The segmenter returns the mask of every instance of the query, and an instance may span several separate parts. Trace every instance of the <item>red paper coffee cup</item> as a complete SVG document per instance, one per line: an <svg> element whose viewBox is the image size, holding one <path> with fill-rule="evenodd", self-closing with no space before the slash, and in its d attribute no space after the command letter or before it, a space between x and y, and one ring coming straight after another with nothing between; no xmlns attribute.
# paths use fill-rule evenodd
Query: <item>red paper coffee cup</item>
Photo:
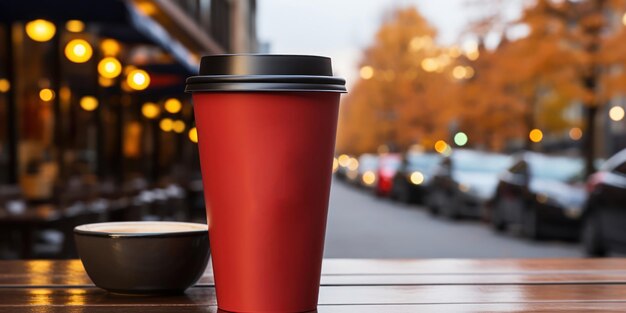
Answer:
<svg viewBox="0 0 626 313"><path fill-rule="evenodd" d="M202 57L199 76L188 78L186 91L192 92L205 197L217 298L219 309L232 312L304 312L316 310L325 233L339 100L340 94L345 92L345 80L332 76L331 62L329 58L313 56L279 55L219 55Z"/></svg>

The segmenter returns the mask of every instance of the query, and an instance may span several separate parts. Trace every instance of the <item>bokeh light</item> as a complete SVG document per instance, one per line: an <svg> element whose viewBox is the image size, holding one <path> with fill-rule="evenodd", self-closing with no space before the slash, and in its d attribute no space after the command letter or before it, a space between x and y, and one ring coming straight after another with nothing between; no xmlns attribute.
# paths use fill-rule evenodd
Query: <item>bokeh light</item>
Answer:
<svg viewBox="0 0 626 313"><path fill-rule="evenodd" d="M46 102L51 101L54 99L55 95L54 91L48 88L43 88L45 89L41 89L39 93L39 97L41 100Z"/></svg>
<svg viewBox="0 0 626 313"><path fill-rule="evenodd" d="M334 174L337 170L339 166L338 160L335 156L333 159L332 170L332 171Z"/></svg>
<svg viewBox="0 0 626 313"><path fill-rule="evenodd" d="M437 60L433 58L427 58L423 60L422 59L421 65L422 69L427 72L434 72L438 70L439 66Z"/></svg>
<svg viewBox="0 0 626 313"><path fill-rule="evenodd" d="M478 59L480 55L480 54L478 50L473 50L468 52L467 51L466 55L468 59L474 61Z"/></svg>
<svg viewBox="0 0 626 313"><path fill-rule="evenodd" d="M419 172L420 171L416 171L412 173L411 174L409 178L411 183L415 185L419 185L423 183L424 181L424 177L423 173Z"/></svg>
<svg viewBox="0 0 626 313"><path fill-rule="evenodd" d="M467 79L469 79L473 77L475 73L475 70L470 66L466 66L465 68L466 72L465 77Z"/></svg>
<svg viewBox="0 0 626 313"><path fill-rule="evenodd" d="M86 111L93 111L97 109L99 105L99 103L97 99L93 96L85 96L80 99L80 107Z"/></svg>
<svg viewBox="0 0 626 313"><path fill-rule="evenodd" d="M623 108L619 106L613 106L609 111L609 116L611 120L616 121L620 121L624 118L625 114L625 112Z"/></svg>
<svg viewBox="0 0 626 313"><path fill-rule="evenodd" d="M466 77L467 73L466 67L458 65L460 66L455 66L452 72L453 77L456 79L463 79Z"/></svg>
<svg viewBox="0 0 626 313"><path fill-rule="evenodd" d="M468 136L463 132L457 132L454 137L454 143L458 146L464 146L468 141Z"/></svg>
<svg viewBox="0 0 626 313"><path fill-rule="evenodd" d="M174 132L179 133L183 133L186 128L186 125L184 121L180 120L175 120L173 123L172 128Z"/></svg>
<svg viewBox="0 0 626 313"><path fill-rule="evenodd" d="M444 153L448 147L448 145L445 141L441 140L437 140L434 146L435 151L439 153Z"/></svg>
<svg viewBox="0 0 626 313"><path fill-rule="evenodd" d="M70 32L78 33L83 31L85 29L85 25L82 21L78 20L68 20L65 25L66 29Z"/></svg>
<svg viewBox="0 0 626 313"><path fill-rule="evenodd" d="M338 158L338 162L341 167L347 167L350 161L350 157L349 156L345 154L341 154Z"/></svg>
<svg viewBox="0 0 626 313"><path fill-rule="evenodd" d="M118 54L121 49L120 45L116 40L112 39L105 39L101 42L100 47L102 51L105 56L114 56Z"/></svg>
<svg viewBox="0 0 626 313"><path fill-rule="evenodd" d="M182 104L179 99L174 98L170 98L165 101L164 106L165 110L170 113L174 114L180 112L180 111L182 108Z"/></svg>
<svg viewBox="0 0 626 313"><path fill-rule="evenodd" d="M529 139L533 142L537 143L541 141L543 138L543 133L541 130L537 129L532 129L529 133Z"/></svg>
<svg viewBox="0 0 626 313"><path fill-rule="evenodd" d="M3 78L1 79L0 80L0 91L1 93L5 93L9 91L11 86L10 81L7 79Z"/></svg>
<svg viewBox="0 0 626 313"><path fill-rule="evenodd" d="M146 71L139 69L134 69L129 72L127 79L127 83L130 88L134 90L144 90L149 86L150 82L150 77Z"/></svg>
<svg viewBox="0 0 626 313"><path fill-rule="evenodd" d="M569 137L573 140L580 140L582 137L583 133L581 129L582 128L576 127L572 128L571 128L569 132Z"/></svg>
<svg viewBox="0 0 626 313"><path fill-rule="evenodd" d="M108 78L104 78L106 77L99 76L98 78L98 82L100 86L105 87L110 87L114 85L115 81L115 80Z"/></svg>
<svg viewBox="0 0 626 313"><path fill-rule="evenodd" d="M173 120L169 118L165 118L161 120L159 124L160 129L165 132L169 132L173 130Z"/></svg>
<svg viewBox="0 0 626 313"><path fill-rule="evenodd" d="M348 164L348 169L352 171L356 171L357 170L359 165L359 161L355 158L350 158L350 160Z"/></svg>
<svg viewBox="0 0 626 313"><path fill-rule="evenodd" d="M154 103L150 102L145 102L147 103L144 103L141 109L142 113L143 116L149 119L153 119L159 116L160 112L160 109L158 105Z"/></svg>
<svg viewBox="0 0 626 313"><path fill-rule="evenodd" d="M360 77L365 80L368 80L372 78L374 74L374 70L372 66L362 66L360 70Z"/></svg>
<svg viewBox="0 0 626 313"><path fill-rule="evenodd" d="M117 77L121 74L122 70L122 66L119 60L114 57L104 57L98 64L98 72L102 77L111 79Z"/></svg>
<svg viewBox="0 0 626 313"><path fill-rule="evenodd" d="M198 135L196 127L193 127L189 130L188 134L189 140L195 143L199 142L198 141Z"/></svg>
<svg viewBox="0 0 626 313"><path fill-rule="evenodd" d="M66 58L72 62L77 63L84 63L90 60L93 54L93 50L90 44L86 40L82 39L74 39L69 41L66 46L64 50Z"/></svg>
<svg viewBox="0 0 626 313"><path fill-rule="evenodd" d="M376 180L376 176L374 172L372 171L368 171L364 172L361 179L362 179L363 183L364 183L367 185L372 185Z"/></svg>
<svg viewBox="0 0 626 313"><path fill-rule="evenodd" d="M38 19L28 22L25 27L25 30L29 38L35 41L44 42L48 41L53 38L56 32L56 28L54 24L46 20Z"/></svg>

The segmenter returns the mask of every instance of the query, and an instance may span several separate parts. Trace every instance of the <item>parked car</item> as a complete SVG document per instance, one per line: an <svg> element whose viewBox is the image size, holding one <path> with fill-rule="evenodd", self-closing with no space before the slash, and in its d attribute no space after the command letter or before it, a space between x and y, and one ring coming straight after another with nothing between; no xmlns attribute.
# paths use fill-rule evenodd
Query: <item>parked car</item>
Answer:
<svg viewBox="0 0 626 313"><path fill-rule="evenodd" d="M511 162L511 158L505 155L462 149L455 149L450 156L443 159L434 173L430 187L431 191L429 195L430 199L428 203L431 212L440 213L444 216L452 219L463 217L481 218L484 206L492 198L498 183L498 174L507 168Z"/></svg>
<svg viewBox="0 0 626 313"><path fill-rule="evenodd" d="M581 236L584 250L589 256L603 256L612 251L626 252L626 148L605 162L599 171L590 177L587 184L589 195L583 215L583 224Z"/></svg>
<svg viewBox="0 0 626 313"><path fill-rule="evenodd" d="M430 153L417 153L407 152L402 162L393 179L390 197L396 199L402 202L409 203L413 202L422 203L427 192L430 179L438 163L441 159L440 154Z"/></svg>
<svg viewBox="0 0 626 313"><path fill-rule="evenodd" d="M373 154L363 154L358 158L358 162L357 177L355 182L358 186L368 188L374 188L377 181L377 177L376 172L377 172L379 163L378 156Z"/></svg>
<svg viewBox="0 0 626 313"><path fill-rule="evenodd" d="M576 238L579 232L582 209L586 199L586 193L583 180L583 161L578 158L549 156L531 152L526 152L516 156L516 162L506 171L502 173L489 215L492 227L497 231L501 231L513 224L521 226L522 235L531 239L536 239L547 236Z"/></svg>
<svg viewBox="0 0 626 313"><path fill-rule="evenodd" d="M379 158L378 167L376 176L377 178L375 191L376 195L381 197L389 195L392 187L393 179L397 170L400 166L402 161L399 154L392 153L382 154Z"/></svg>

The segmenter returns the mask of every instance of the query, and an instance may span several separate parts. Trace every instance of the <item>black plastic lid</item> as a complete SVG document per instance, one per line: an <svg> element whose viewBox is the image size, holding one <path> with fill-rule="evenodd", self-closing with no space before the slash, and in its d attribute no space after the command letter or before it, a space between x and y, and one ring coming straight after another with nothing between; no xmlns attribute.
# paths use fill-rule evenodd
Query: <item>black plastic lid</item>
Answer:
<svg viewBox="0 0 626 313"><path fill-rule="evenodd" d="M319 92L333 92L346 93L345 79L332 76L332 68L330 58L318 56L300 55L274 55L250 54L248 55L214 55L201 57L199 76L189 77L186 81L186 92L260 91L296 91Z"/></svg>

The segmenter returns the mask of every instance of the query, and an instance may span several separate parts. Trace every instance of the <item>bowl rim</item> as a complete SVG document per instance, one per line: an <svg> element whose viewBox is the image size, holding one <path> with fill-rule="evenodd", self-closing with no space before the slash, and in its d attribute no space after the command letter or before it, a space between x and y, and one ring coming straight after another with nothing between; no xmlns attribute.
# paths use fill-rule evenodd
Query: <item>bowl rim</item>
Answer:
<svg viewBox="0 0 626 313"><path fill-rule="evenodd" d="M203 235L207 235L208 231L208 225L199 223L167 221L128 221L124 222L108 222L84 224L77 226L73 229L74 234L77 235L110 238L162 238L181 237ZM201 227L202 229L193 230L177 231L149 232L135 232L131 233L127 232L110 232L86 229L89 227L100 226L120 226L135 225L137 224L170 224L183 225L197 227Z"/></svg>

